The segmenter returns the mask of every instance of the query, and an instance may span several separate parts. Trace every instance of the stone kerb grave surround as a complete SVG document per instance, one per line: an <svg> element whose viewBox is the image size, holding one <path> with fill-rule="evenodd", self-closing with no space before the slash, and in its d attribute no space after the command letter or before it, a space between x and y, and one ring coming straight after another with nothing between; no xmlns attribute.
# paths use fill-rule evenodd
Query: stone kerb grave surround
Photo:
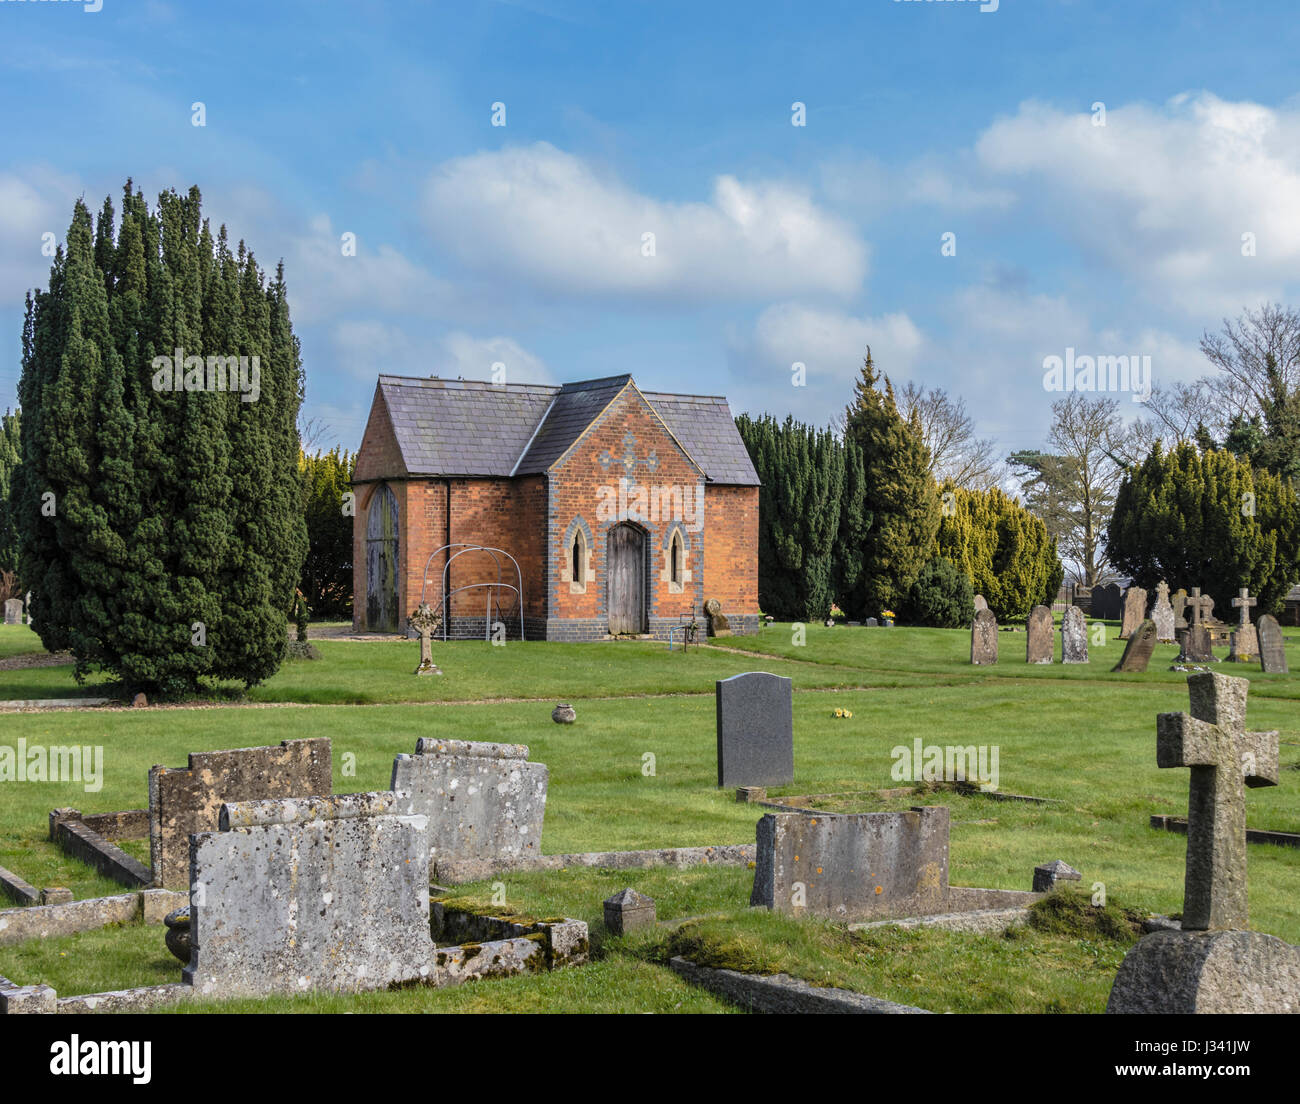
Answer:
<svg viewBox="0 0 1300 1104"><path fill-rule="evenodd" d="M187 768L152 767L149 774L149 834L153 885L160 887L183 889L189 884L189 835L216 830L222 804L233 802L331 795L332 791L331 743L327 737L284 741L280 745L194 753L189 754Z"/></svg>
<svg viewBox="0 0 1300 1104"><path fill-rule="evenodd" d="M529 749L526 745L453 740L419 739L414 755L398 755L393 764L392 789L410 793L414 811L429 818L430 873L436 877L439 865L468 860L517 861L540 855L549 772L544 764L528 761Z"/></svg>
<svg viewBox="0 0 1300 1104"><path fill-rule="evenodd" d="M390 791L228 803L221 808L218 831L196 833L191 840L191 908L192 956L183 976L198 992L211 996L289 994L311 990L356 991L427 980L433 968L428 885L428 817L411 813L411 796Z"/></svg>
<svg viewBox="0 0 1300 1104"><path fill-rule="evenodd" d="M746 672L715 682L718 786L723 787L752 787L779 786L793 781L793 735L792 682L790 678L762 672Z"/></svg>
<svg viewBox="0 0 1300 1104"><path fill-rule="evenodd" d="M766 814L756 825L757 848L751 904L797 915L805 912L849 921L882 920L1029 905L1041 895L1030 892L989 890L949 886L948 866L950 813L946 806L929 806L898 812L811 815L801 812Z"/></svg>
<svg viewBox="0 0 1300 1104"><path fill-rule="evenodd" d="M1278 732L1246 732L1245 723L1248 681L1203 671L1188 678L1191 713L1163 713L1157 716L1157 764L1163 768L1188 767L1191 771L1182 931L1158 931L1143 938L1126 956L1116 976L1107 1006L1108 1013L1152 1013L1159 1014L1300 1012L1300 949L1272 936L1248 931L1245 788L1278 784Z"/></svg>

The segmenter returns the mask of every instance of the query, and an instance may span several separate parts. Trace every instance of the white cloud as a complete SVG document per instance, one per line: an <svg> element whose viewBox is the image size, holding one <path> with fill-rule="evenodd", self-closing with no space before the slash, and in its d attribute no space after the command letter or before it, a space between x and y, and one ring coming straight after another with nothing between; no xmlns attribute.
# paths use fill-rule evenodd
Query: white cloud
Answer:
<svg viewBox="0 0 1300 1104"><path fill-rule="evenodd" d="M531 353L512 338L501 336L481 338L457 330L440 339L439 375L449 376L453 374L469 379L492 381L494 365L503 365L503 381L509 383L555 383L554 377L541 358Z"/></svg>
<svg viewBox="0 0 1300 1104"><path fill-rule="evenodd" d="M820 167L820 186L833 203L867 217L877 217L889 211L911 206L930 206L955 215L984 211L1003 211L1015 205L1017 197L1014 191L981 178L980 167L970 151L946 157L926 156L899 167L888 166L875 157L832 159Z"/></svg>
<svg viewBox="0 0 1300 1104"><path fill-rule="evenodd" d="M41 165L0 172L0 301L20 304L27 290L46 286L52 257L42 254L42 234L54 233L56 243L64 243L73 212L73 206L82 189L74 179ZM98 215L98 205L92 202L88 205L93 217Z"/></svg>
<svg viewBox="0 0 1300 1104"><path fill-rule="evenodd" d="M667 202L638 193L621 182L598 173L589 163L545 143L453 159L440 167L427 182L424 218L440 243L473 269L515 276L548 293L718 300L772 299L814 293L844 296L857 291L865 274L867 250L852 227L817 207L805 192L776 182L746 183L726 174L717 178L709 202ZM643 256L643 234L654 234L654 256Z"/></svg>
<svg viewBox="0 0 1300 1104"><path fill-rule="evenodd" d="M1300 112L1220 99L1205 93L1178 96L1159 108L1141 104L1111 108L1104 126L1094 126L1092 114L1067 113L1033 102L1022 104L1015 116L997 121L977 140L976 153L985 170L1021 180L1022 198L1040 203L1063 233L1118 273L1134 276L1152 297L1172 307L1198 314L1237 313L1243 306L1278 297L1300 261ZM1258 256L1242 256L1242 234L1255 234Z"/></svg>

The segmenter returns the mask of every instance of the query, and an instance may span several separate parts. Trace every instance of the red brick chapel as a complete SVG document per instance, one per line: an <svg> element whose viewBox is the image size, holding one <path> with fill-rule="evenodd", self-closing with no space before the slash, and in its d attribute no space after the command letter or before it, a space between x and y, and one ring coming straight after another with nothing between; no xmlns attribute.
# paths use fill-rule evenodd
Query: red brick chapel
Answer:
<svg viewBox="0 0 1300 1104"><path fill-rule="evenodd" d="M356 465L354 537L354 628L399 633L422 598L440 609L446 575L448 636L485 636L487 623L503 623L510 639L586 640L645 635L664 640L693 610L701 620L705 601L716 598L735 633L755 632L760 618L757 593L758 478L723 397L641 392L629 374L553 387L380 375ZM506 556L474 550L470 546L498 548Z"/></svg>

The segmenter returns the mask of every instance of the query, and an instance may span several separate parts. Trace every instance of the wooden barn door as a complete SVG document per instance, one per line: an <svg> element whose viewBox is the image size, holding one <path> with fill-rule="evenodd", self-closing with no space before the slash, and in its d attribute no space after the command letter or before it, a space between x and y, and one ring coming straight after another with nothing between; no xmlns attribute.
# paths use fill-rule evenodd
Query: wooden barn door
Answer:
<svg viewBox="0 0 1300 1104"><path fill-rule="evenodd" d="M398 539L399 529L398 504L391 488L385 483L377 490L372 498L367 519L366 564L366 626L371 631L398 632L401 616L398 606Z"/></svg>
<svg viewBox="0 0 1300 1104"><path fill-rule="evenodd" d="M642 634L645 630L645 578L645 537L642 531L628 524L621 524L609 530L607 556L609 634Z"/></svg>

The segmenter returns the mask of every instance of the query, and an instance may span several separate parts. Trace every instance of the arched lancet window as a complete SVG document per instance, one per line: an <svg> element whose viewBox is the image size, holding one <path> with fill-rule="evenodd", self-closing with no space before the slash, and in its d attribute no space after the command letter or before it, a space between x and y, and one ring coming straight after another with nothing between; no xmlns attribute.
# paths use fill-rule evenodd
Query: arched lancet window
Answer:
<svg viewBox="0 0 1300 1104"><path fill-rule="evenodd" d="M666 550L666 560L662 578L667 584L669 593L682 593L689 576L686 567L686 549L682 534L680 529L674 529Z"/></svg>
<svg viewBox="0 0 1300 1104"><path fill-rule="evenodd" d="M587 579L588 559L589 554L585 534L581 528L577 528L574 532L568 558L570 589L571 593L585 593Z"/></svg>

